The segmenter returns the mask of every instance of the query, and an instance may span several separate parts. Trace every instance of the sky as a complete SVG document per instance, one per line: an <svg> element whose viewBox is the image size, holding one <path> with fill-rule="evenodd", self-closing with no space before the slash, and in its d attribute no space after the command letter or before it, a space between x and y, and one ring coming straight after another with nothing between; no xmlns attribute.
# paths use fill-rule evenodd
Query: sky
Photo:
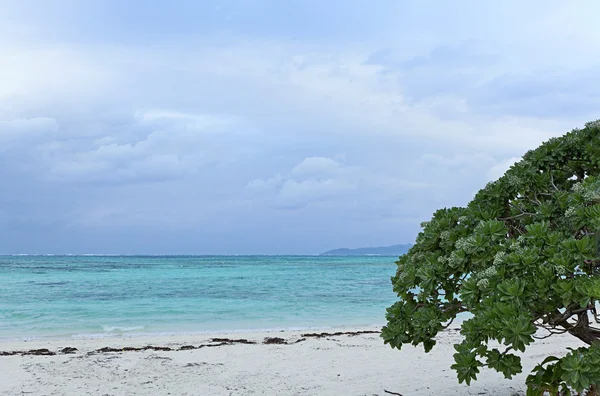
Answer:
<svg viewBox="0 0 600 396"><path fill-rule="evenodd" d="M381 246L413 242L423 222L438 208L465 205L481 187L500 176L529 149L600 117L600 50L599 2L546 0L486 2L471 0L448 2L428 0L284 0L159 1L141 0L0 0L0 253L63 254L313 254L339 247Z"/></svg>

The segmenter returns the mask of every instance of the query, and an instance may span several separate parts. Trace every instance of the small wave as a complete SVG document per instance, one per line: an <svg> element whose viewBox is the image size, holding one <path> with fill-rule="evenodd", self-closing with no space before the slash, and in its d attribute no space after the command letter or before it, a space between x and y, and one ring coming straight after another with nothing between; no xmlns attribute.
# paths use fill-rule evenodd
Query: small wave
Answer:
<svg viewBox="0 0 600 396"><path fill-rule="evenodd" d="M56 286L65 285L69 283L64 281L62 282L44 282L34 283L41 286Z"/></svg>
<svg viewBox="0 0 600 396"><path fill-rule="evenodd" d="M144 326L103 326L103 331L106 332L126 332L131 331L142 330L146 327Z"/></svg>

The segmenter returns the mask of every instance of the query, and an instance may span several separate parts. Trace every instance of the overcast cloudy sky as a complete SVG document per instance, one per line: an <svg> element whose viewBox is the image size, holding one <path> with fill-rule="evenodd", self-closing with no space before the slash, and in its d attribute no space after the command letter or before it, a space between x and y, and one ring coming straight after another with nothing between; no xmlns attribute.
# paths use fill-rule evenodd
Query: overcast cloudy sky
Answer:
<svg viewBox="0 0 600 396"><path fill-rule="evenodd" d="M463 205L487 182L498 177L515 159L544 141L600 117L600 29L597 23L599 1L530 1L270 0L170 1L0 0L0 253L240 253L318 253L327 249L413 242L420 224L438 207Z"/></svg>

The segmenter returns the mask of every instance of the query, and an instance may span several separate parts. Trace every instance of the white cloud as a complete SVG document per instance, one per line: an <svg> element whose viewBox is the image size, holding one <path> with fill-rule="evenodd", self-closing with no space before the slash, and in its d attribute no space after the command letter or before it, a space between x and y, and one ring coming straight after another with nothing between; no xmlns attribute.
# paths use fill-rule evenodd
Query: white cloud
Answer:
<svg viewBox="0 0 600 396"><path fill-rule="evenodd" d="M246 187L249 191L258 191L270 194L276 206L282 208L296 208L303 207L311 203L334 198L342 192L353 190L358 187L357 180L352 168L346 167L332 158L326 157L308 157L293 167L286 177L282 177L279 173L268 179L256 179L249 182Z"/></svg>
<svg viewBox="0 0 600 396"><path fill-rule="evenodd" d="M356 182L348 179L330 179L308 179L299 182L293 179L289 179L283 184L276 197L276 206L283 208L290 208L294 209L318 202L334 198L341 194L356 190L358 186Z"/></svg>
<svg viewBox="0 0 600 396"><path fill-rule="evenodd" d="M290 177L299 178L321 177L326 176L333 176L342 173L344 170L341 163L331 158L321 157L307 157L300 163L293 168L290 173Z"/></svg>
<svg viewBox="0 0 600 396"><path fill-rule="evenodd" d="M278 188L284 183L284 179L282 178L281 174L277 173L276 175L266 180L260 179L255 179L251 181L247 184L246 188L253 190L262 191Z"/></svg>
<svg viewBox="0 0 600 396"><path fill-rule="evenodd" d="M237 129L252 130L249 126L221 116L159 112L139 113L139 123L132 123L130 128L139 129L139 133L128 136L113 136L114 130L109 129L104 132L108 135L90 139L40 144L36 150L40 162L48 176L58 180L91 182L95 181L110 182L130 182L167 179L195 173L205 165L232 161L238 147L228 145L230 139L237 134Z"/></svg>
<svg viewBox="0 0 600 396"><path fill-rule="evenodd" d="M269 193L273 203L277 208L296 209L317 204L321 205L330 202L339 207L355 208L358 201L364 204L371 203L375 200L381 202L398 199L403 192L431 188L432 184L423 181L407 180L371 171L364 167L343 164L329 157L307 157L293 167L285 178L278 174L268 180L256 179L247 184L247 189L254 190L258 189L265 193Z"/></svg>

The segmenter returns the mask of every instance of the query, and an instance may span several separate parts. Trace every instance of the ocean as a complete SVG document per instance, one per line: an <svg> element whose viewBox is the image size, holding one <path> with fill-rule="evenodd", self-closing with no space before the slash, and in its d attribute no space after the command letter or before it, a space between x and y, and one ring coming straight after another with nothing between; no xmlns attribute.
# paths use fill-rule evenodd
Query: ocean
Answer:
<svg viewBox="0 0 600 396"><path fill-rule="evenodd" d="M278 329L301 329L384 324L385 309L396 300L389 279L395 273L397 257L280 256L0 256L0 339L127 336L161 334L236 331Z"/></svg>

